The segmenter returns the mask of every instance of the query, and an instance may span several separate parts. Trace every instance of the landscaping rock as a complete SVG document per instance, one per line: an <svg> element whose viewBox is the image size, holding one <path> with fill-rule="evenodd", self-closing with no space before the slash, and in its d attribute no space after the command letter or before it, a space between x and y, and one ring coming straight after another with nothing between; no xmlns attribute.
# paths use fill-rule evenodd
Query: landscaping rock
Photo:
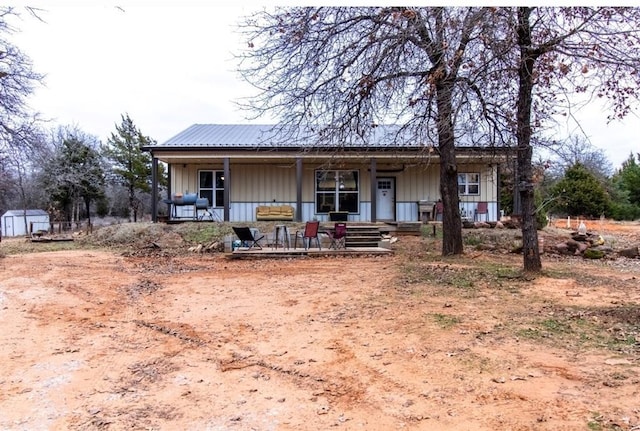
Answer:
<svg viewBox="0 0 640 431"><path fill-rule="evenodd" d="M584 251L583 255L585 258L592 259L601 259L606 255L603 251L592 248L589 248Z"/></svg>
<svg viewBox="0 0 640 431"><path fill-rule="evenodd" d="M582 242L578 242L577 245L577 250L574 252L577 254L583 254L589 249L589 245L586 243Z"/></svg>
<svg viewBox="0 0 640 431"><path fill-rule="evenodd" d="M629 258L637 258L640 254L639 249L636 245L636 247L632 247L624 249L618 250L618 255L621 256Z"/></svg>
<svg viewBox="0 0 640 431"><path fill-rule="evenodd" d="M474 228L491 228L491 226L489 223L480 221L477 221L473 223Z"/></svg>

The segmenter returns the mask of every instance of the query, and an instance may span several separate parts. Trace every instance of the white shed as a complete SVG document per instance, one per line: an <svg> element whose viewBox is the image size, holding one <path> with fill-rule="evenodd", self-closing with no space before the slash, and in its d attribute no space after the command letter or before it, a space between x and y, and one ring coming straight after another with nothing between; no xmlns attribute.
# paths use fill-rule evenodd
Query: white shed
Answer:
<svg viewBox="0 0 640 431"><path fill-rule="evenodd" d="M41 230L49 230L49 216L46 211L39 209L29 209L27 210L9 210L2 215L1 222L2 236L10 237L11 236L24 236L29 234L29 229L32 228L34 232Z"/></svg>

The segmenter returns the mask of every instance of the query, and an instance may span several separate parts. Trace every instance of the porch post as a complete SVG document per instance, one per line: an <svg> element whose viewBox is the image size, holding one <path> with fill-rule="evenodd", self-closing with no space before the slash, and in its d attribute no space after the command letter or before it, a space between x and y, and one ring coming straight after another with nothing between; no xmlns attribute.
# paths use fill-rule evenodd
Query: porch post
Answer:
<svg viewBox="0 0 640 431"><path fill-rule="evenodd" d="M173 166L171 163L167 163L167 199L171 199L171 195L173 194L173 190L171 187L171 180L173 177L173 175L171 175L171 171ZM171 205L169 205L169 210L171 210Z"/></svg>
<svg viewBox="0 0 640 431"><path fill-rule="evenodd" d="M496 220L501 221L500 213L501 209L502 201L501 203L500 186L500 182L501 168L500 170L501 165L499 163L496 165L495 174L497 179L496 184L496 199L497 203L496 208L497 213L496 214Z"/></svg>
<svg viewBox="0 0 640 431"><path fill-rule="evenodd" d="M224 181L224 189L223 193L224 207L224 213L223 218L226 223L230 220L230 189L231 185L230 168L230 160L227 156L223 159Z"/></svg>
<svg viewBox="0 0 640 431"><path fill-rule="evenodd" d="M157 223L158 191L158 159L152 156L152 170L151 174L152 178L152 199L151 204L152 222Z"/></svg>
<svg viewBox="0 0 640 431"><path fill-rule="evenodd" d="M299 156L296 159L296 207L295 220L298 222L302 221L302 185L303 177L302 160Z"/></svg>
<svg viewBox="0 0 640 431"><path fill-rule="evenodd" d="M377 222L377 207L376 203L377 195L377 160L373 157L370 162L370 181L371 217L371 222Z"/></svg>

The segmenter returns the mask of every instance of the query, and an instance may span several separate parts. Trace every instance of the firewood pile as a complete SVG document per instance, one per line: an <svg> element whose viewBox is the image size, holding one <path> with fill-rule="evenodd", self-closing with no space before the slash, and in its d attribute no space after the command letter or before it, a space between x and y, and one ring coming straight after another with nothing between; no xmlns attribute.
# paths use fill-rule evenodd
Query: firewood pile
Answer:
<svg viewBox="0 0 640 431"><path fill-rule="evenodd" d="M198 253L215 252L220 252L224 251L224 242L219 241L215 241L207 244L202 244L202 243L192 247L189 247L188 252Z"/></svg>

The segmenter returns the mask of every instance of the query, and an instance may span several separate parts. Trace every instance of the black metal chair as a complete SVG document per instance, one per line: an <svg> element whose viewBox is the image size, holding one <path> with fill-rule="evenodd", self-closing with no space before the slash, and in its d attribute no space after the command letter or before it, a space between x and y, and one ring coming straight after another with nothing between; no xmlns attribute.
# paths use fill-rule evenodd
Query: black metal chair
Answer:
<svg viewBox="0 0 640 431"><path fill-rule="evenodd" d="M258 242L263 239L264 235L257 237L255 236L249 227L233 227L233 230L238 238L240 240L244 247L248 247L248 250L251 250L253 248L262 249L262 247Z"/></svg>

